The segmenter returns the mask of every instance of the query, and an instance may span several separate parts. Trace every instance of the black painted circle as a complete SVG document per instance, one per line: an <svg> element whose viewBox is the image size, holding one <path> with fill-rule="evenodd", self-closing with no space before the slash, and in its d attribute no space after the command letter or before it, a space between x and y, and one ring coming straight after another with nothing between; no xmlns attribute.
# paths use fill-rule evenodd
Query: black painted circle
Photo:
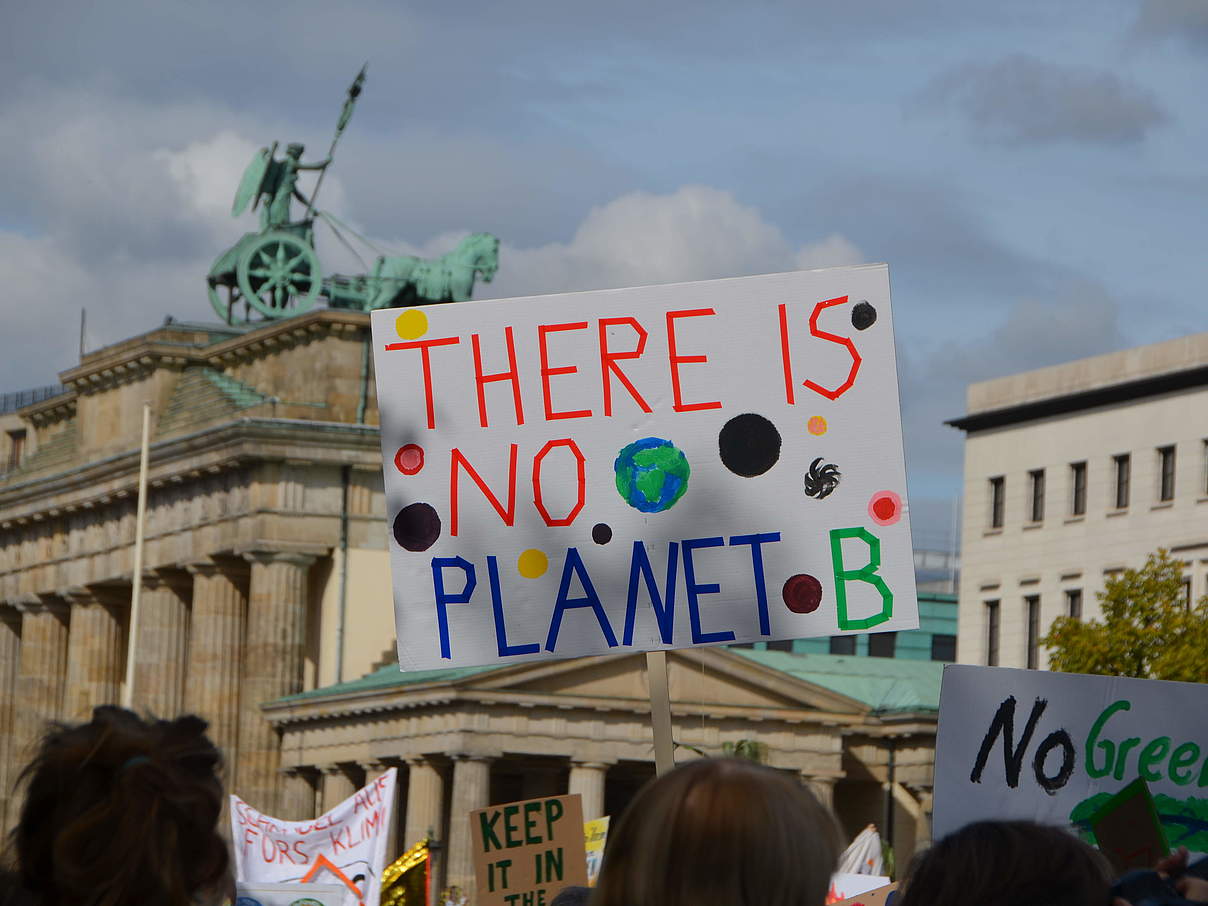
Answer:
<svg viewBox="0 0 1208 906"><path fill-rule="evenodd" d="M399 511L393 522L393 535L398 544L408 551L421 552L431 547L439 537L441 532L441 520L434 507L426 503L413 503Z"/></svg>
<svg viewBox="0 0 1208 906"><path fill-rule="evenodd" d="M851 321L853 326L857 329L862 331L873 325L877 319L877 312L875 308L866 301L860 301L853 308L851 314Z"/></svg>
<svg viewBox="0 0 1208 906"><path fill-rule="evenodd" d="M744 477L753 477L763 474L775 465L780 456L781 436L771 421L759 414L747 413L732 418L724 425L719 434L719 454L723 463L731 472Z"/></svg>
<svg viewBox="0 0 1208 906"><path fill-rule="evenodd" d="M613 531L610 526L604 523L599 523L592 527L592 538L595 543L600 545L604 545L610 542L613 536Z"/></svg>
<svg viewBox="0 0 1208 906"><path fill-rule="evenodd" d="M822 586L818 579L808 574L798 574L789 578L785 583L782 590L783 600L790 611L800 614L807 614L816 610L820 606L822 595Z"/></svg>

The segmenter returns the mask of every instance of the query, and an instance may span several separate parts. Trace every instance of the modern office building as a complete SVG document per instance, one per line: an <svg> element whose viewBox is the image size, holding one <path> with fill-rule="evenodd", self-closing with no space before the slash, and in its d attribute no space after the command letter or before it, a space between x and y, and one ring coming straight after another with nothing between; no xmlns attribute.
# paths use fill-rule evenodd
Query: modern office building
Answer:
<svg viewBox="0 0 1208 906"><path fill-rule="evenodd" d="M948 423L966 432L958 658L960 662L1044 669L1048 659L1039 641L1059 614L1091 619L1100 615L1097 597L1108 577L1129 567L1141 567L1149 553L1164 547L1183 560L1188 601L1208 592L1208 354L1208 332L970 385L967 395L967 414Z"/></svg>

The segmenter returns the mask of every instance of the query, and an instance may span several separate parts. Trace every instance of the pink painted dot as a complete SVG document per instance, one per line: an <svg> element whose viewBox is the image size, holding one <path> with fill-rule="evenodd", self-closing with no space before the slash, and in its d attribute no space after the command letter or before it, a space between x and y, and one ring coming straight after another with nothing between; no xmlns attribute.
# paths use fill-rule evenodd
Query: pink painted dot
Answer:
<svg viewBox="0 0 1208 906"><path fill-rule="evenodd" d="M408 444L399 448L394 458L394 462L398 470L404 474L409 475L417 474L424 467L424 453L423 448L415 444Z"/></svg>
<svg viewBox="0 0 1208 906"><path fill-rule="evenodd" d="M896 493L887 490L875 493L870 500L868 508L869 515L876 524L884 526L896 523L902 515L902 501Z"/></svg>
<svg viewBox="0 0 1208 906"><path fill-rule="evenodd" d="M809 433L816 436L820 436L826 433L828 429L827 419L819 415L815 415L810 418L807 423L807 429Z"/></svg>

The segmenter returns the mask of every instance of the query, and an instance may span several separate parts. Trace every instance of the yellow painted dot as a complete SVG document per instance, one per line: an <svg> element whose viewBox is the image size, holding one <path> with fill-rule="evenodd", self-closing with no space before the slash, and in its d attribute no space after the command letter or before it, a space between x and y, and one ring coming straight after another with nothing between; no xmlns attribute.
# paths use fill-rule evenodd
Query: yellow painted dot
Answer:
<svg viewBox="0 0 1208 906"><path fill-rule="evenodd" d="M521 553L518 559L518 570L523 577L530 578L536 578L544 575L548 568L548 557L542 551L535 549L529 549Z"/></svg>
<svg viewBox="0 0 1208 906"><path fill-rule="evenodd" d="M421 337L427 332L429 326L427 317L422 311L415 309L409 309L398 316L396 320L396 331L401 338L411 340Z"/></svg>
<svg viewBox="0 0 1208 906"><path fill-rule="evenodd" d="M824 417L816 415L808 419L807 428L810 433L817 436L825 434L828 429L827 421Z"/></svg>

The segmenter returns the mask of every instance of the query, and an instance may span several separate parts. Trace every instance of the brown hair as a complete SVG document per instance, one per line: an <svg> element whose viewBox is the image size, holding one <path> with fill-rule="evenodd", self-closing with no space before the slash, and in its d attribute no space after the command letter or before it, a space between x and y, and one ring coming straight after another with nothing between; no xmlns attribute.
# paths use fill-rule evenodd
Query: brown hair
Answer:
<svg viewBox="0 0 1208 906"><path fill-rule="evenodd" d="M632 802L609 837L592 906L822 906L839 853L839 835L834 819L797 779L767 767L739 759L706 759L690 762L647 784Z"/></svg>
<svg viewBox="0 0 1208 906"><path fill-rule="evenodd" d="M27 784L26 797L13 838L21 883L35 902L47 906L71 903L80 906L185 906L201 895L221 895L227 878L229 854L215 827L224 801L218 774L221 754L205 734L206 722L197 716L145 721L132 712L112 706L96 707L91 722L78 725L55 725L42 740L37 755L21 776Z"/></svg>
<svg viewBox="0 0 1208 906"><path fill-rule="evenodd" d="M902 894L895 906L966 906L972 902L982 906L1106 906L1109 902L1111 869L1103 855L1061 828L1024 821L987 821L972 823L947 836L915 859L908 871Z"/></svg>

